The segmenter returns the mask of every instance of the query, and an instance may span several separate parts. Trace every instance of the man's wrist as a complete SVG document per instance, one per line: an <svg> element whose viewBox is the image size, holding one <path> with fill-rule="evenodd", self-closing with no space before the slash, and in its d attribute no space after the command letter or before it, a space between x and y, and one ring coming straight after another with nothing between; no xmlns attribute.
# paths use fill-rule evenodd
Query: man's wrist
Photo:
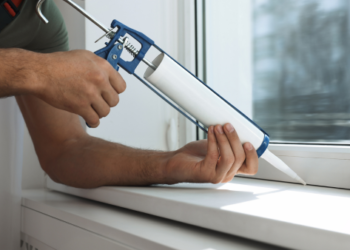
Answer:
<svg viewBox="0 0 350 250"><path fill-rule="evenodd" d="M167 152L152 151L142 150L138 150L134 152L137 159L137 156L142 156L134 164L136 173L135 171L130 177L130 184L142 185L161 184L173 184L172 178L169 170L169 166L168 162L170 161L173 156L175 152L171 151Z"/></svg>
<svg viewBox="0 0 350 250"><path fill-rule="evenodd" d="M1 91L5 95L13 95L32 94L36 92L41 83L40 82L37 76L36 68L38 68L38 63L41 59L39 53L31 52L26 50L14 48L15 49L0 49L0 63L2 70L1 74L1 79L3 84Z"/></svg>
<svg viewBox="0 0 350 250"><path fill-rule="evenodd" d="M160 178L160 182L158 183L167 184L173 184L172 178L171 174L169 170L169 162L174 155L176 153L173 151L167 151L169 152L164 152L164 154L161 158L160 173L159 172Z"/></svg>
<svg viewBox="0 0 350 250"><path fill-rule="evenodd" d="M32 60L29 67L28 68L27 75L28 83L25 87L25 91L30 94L32 94L36 96L41 94L41 93L45 92L45 88L47 80L46 80L48 72L47 71L47 66L48 62L47 57L50 55L46 54L38 53L27 51L28 54Z"/></svg>
<svg viewBox="0 0 350 250"><path fill-rule="evenodd" d="M164 152L163 161L162 159L161 163L160 172L161 170L160 177L160 183L165 184L175 184L179 182L180 180L176 177L178 177L178 173L174 173L174 169L175 169L172 163L171 162L174 156L176 155L177 151L167 151L169 152Z"/></svg>

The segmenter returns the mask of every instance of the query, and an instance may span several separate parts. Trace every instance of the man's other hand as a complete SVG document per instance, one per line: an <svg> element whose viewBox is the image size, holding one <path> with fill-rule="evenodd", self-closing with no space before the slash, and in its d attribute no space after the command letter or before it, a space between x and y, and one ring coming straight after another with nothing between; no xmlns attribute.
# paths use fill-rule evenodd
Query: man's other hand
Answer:
<svg viewBox="0 0 350 250"><path fill-rule="evenodd" d="M227 182L231 181L236 174L244 174L253 175L257 173L258 169L258 157L255 149L249 142L242 145L236 132L231 124L225 124L224 126L218 125L209 127L208 132L208 139L200 141L193 142L186 145L182 148L174 152L164 169L164 175L165 183L192 182L202 183L207 182L214 183Z"/></svg>
<svg viewBox="0 0 350 250"><path fill-rule="evenodd" d="M34 95L51 105L59 109L65 110L82 116L91 127L96 127L100 124L99 119L108 115L110 111L110 107L116 106L119 101L119 94L126 90L126 83L117 71L105 60L86 50L75 50L75 51L51 53L52 54L42 54L38 57L39 61L34 62L33 67L35 67L37 88Z"/></svg>

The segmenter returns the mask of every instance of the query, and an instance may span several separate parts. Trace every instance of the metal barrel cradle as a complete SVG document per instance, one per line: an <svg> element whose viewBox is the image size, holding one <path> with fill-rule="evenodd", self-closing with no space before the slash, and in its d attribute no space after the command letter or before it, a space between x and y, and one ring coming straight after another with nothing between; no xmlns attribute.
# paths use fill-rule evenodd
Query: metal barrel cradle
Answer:
<svg viewBox="0 0 350 250"><path fill-rule="evenodd" d="M241 115L257 127L264 135L263 141L261 145L257 150L257 153L259 157L265 152L269 144L269 135L253 121L238 109L211 88L173 58L158 46L149 38L142 33L132 29L116 20L112 20L111 29L119 28L118 29L113 38L107 43L105 48L95 52L95 54L100 56L105 59L117 70L119 70L119 66L129 73L133 75L166 102L187 118L200 129L207 133L207 129L196 121L192 116L182 109L170 98L157 89L157 88L135 73L135 71L140 62L142 61L154 70L156 70L155 66L145 58L145 55L152 46L160 52L166 55L188 73L195 78L213 93ZM141 44L141 48L139 51L133 47L130 43L127 42L126 34L131 36ZM134 61L126 62L120 57L123 48L124 48L134 57Z"/></svg>
<svg viewBox="0 0 350 250"><path fill-rule="evenodd" d="M95 42L97 42L104 37L110 38L110 41L104 44L107 46L95 52L95 54L105 59L118 71L120 66L126 71L134 76L156 94L183 115L195 125L206 133L208 132L206 128L200 124L189 114L180 108L172 99L168 97L147 81L135 73L135 71L141 61L143 62L154 70L157 68L149 61L144 57L151 47L153 47L166 55L183 69L200 82L213 93L255 126L265 135L261 146L256 150L259 157L264 153L268 146L269 142L269 135L253 121L238 109L212 89L207 85L158 46L154 42L154 41L142 33L130 28L117 20L113 20L111 24L111 29L107 28L77 4L70 0L63 0L74 8L101 29L106 33ZM36 11L43 22L48 23L48 21L41 11L41 7L45 0L39 0L37 3L37 7ZM125 61L120 57L124 48L135 58L131 61ZM129 44L127 35L129 35L141 44L140 50L137 50L130 42Z"/></svg>

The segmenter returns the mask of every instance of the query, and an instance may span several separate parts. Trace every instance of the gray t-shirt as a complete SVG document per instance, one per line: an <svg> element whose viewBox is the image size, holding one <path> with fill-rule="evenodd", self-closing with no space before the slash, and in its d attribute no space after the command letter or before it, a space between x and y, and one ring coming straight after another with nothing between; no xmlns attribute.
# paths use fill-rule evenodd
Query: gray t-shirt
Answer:
<svg viewBox="0 0 350 250"><path fill-rule="evenodd" d="M48 18L49 22L48 24L43 23L36 13L36 6L37 0L25 0L21 8L21 12L18 17L0 32L0 48L21 48L33 51L47 53L47 52L66 51L69 49L68 42L68 36L65 24L60 12L55 4L52 0L46 0L42 7L43 14Z"/></svg>

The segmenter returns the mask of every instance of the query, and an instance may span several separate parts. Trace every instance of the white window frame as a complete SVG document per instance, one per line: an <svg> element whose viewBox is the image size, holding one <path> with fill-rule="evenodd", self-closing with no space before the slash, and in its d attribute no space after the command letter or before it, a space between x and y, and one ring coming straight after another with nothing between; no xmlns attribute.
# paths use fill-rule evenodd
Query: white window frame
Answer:
<svg viewBox="0 0 350 250"><path fill-rule="evenodd" d="M196 10L195 1L179 0L177 1L178 13L178 51L177 60L192 73L195 74L197 73L196 50L196 23L195 16ZM195 125L181 114L178 113L179 142L179 147L181 147L188 143L197 139L197 130Z"/></svg>
<svg viewBox="0 0 350 250"><path fill-rule="evenodd" d="M235 65L229 73L235 83L235 95L229 87L226 91L221 92L225 98L225 92L233 95L226 98L250 117L252 114L252 44L246 44L247 36L252 41L251 37L252 15L251 6L251 1L241 0L232 1L228 0L214 1L216 0L196 0L197 12L197 57L199 77L220 93L223 89L222 83L228 77L227 73L222 75L223 79L213 73L214 70L220 71L223 66L218 59L224 60L224 64L228 59L232 65ZM350 147L345 145L314 145L270 143L269 149L289 165L293 169L310 185L324 186L350 189ZM259 170L258 174L250 178L264 179L289 182L294 181L276 169L263 160L259 159ZM235 17L231 21L229 30L221 27L216 23L218 18L213 18L212 13L220 5L235 4L237 8L230 9L231 16ZM220 36L231 30L234 34L234 43L231 48L226 47ZM214 26L208 27L208 22L214 22Z"/></svg>

